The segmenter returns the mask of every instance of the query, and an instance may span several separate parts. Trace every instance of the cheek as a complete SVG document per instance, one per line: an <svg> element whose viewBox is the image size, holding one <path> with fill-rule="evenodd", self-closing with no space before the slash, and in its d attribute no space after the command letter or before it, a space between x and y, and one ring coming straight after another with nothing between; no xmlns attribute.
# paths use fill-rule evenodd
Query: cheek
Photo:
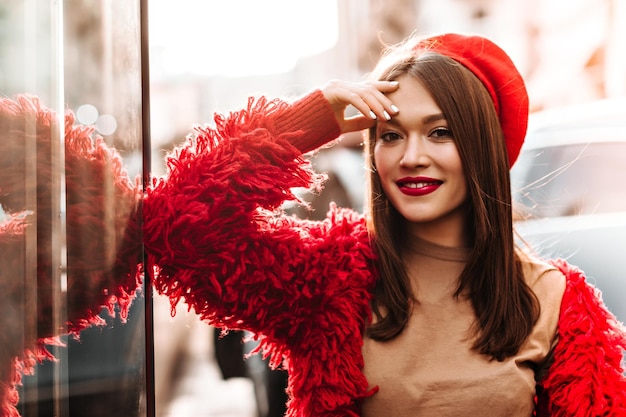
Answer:
<svg viewBox="0 0 626 417"><path fill-rule="evenodd" d="M459 167L457 171L458 184L459 192L463 197L463 200L467 200L467 199L469 195L469 190L467 178L462 167Z"/></svg>
<svg viewBox="0 0 626 417"><path fill-rule="evenodd" d="M380 153L376 151L375 150L372 160L372 166L374 169L378 177L380 182L382 183L384 178L387 171L387 167L385 163L384 158L381 158Z"/></svg>
<svg viewBox="0 0 626 417"><path fill-rule="evenodd" d="M446 167L447 171L451 173L456 177L460 178L465 179L465 175L460 155L455 145L451 144L452 145L448 147L439 152L440 158L439 160L441 165Z"/></svg>
<svg viewBox="0 0 626 417"><path fill-rule="evenodd" d="M378 146L376 146L373 151L372 165L373 164L380 176L382 172L388 172L389 161L390 159L388 149L387 151Z"/></svg>

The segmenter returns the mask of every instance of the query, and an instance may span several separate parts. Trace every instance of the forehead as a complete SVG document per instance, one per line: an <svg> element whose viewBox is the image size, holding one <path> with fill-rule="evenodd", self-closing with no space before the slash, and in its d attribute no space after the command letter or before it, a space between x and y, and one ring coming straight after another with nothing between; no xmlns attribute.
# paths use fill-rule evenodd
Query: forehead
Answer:
<svg viewBox="0 0 626 417"><path fill-rule="evenodd" d="M431 94L426 88L422 82L416 78L408 75L404 75L395 80L399 82L399 88L393 92L387 95L391 102L399 108L399 113L393 117L392 121L403 124L408 124L426 119L436 115L441 115L442 111L435 101Z"/></svg>

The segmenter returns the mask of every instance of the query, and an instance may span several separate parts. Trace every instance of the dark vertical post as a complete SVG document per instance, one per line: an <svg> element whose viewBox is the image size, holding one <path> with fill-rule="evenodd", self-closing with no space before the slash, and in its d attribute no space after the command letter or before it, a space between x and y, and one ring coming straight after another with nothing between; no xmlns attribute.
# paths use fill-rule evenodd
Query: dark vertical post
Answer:
<svg viewBox="0 0 626 417"><path fill-rule="evenodd" d="M148 0L140 0L141 59L142 123L142 154L143 176L143 186L144 192L148 184L151 172L151 144L150 113L150 82L148 8ZM145 319L145 353L146 407L146 417L155 417L155 392L154 332L153 309L152 286L150 274L144 269ZM146 264L144 253L144 265Z"/></svg>

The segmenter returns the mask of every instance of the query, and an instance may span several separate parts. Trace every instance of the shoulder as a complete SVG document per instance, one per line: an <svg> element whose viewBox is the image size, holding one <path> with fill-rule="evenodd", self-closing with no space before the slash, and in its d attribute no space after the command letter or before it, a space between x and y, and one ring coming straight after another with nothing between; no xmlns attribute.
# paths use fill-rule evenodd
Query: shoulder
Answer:
<svg viewBox="0 0 626 417"><path fill-rule="evenodd" d="M601 323L607 327L611 327L617 321L613 315L604 304L600 290L588 281L583 271L577 267L560 258L556 260L550 260L550 264L556 267L566 277L566 286L563 301L562 313L563 317L562 321L570 321L575 323L584 317L593 316L594 321Z"/></svg>
<svg viewBox="0 0 626 417"><path fill-rule="evenodd" d="M529 339L529 347L539 348L540 357L535 359L539 362L549 360L549 354L557 338L559 322L561 315L562 304L566 286L566 279L564 275L558 268L539 258L525 252L520 251L519 255L527 284L535 296L539 304L539 316Z"/></svg>
<svg viewBox="0 0 626 417"><path fill-rule="evenodd" d="M563 297L567 284L567 277L558 267L549 262L526 252L520 250L519 254L525 278L527 284L538 298L542 306L547 303L557 307L557 311Z"/></svg>

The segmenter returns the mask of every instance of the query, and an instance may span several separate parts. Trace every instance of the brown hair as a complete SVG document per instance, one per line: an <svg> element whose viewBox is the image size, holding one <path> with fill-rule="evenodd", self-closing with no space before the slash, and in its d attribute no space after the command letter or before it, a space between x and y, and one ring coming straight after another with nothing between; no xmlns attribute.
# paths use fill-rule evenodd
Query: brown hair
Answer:
<svg viewBox="0 0 626 417"><path fill-rule="evenodd" d="M521 263L515 248L513 229L509 167L503 135L491 97L478 78L467 69L452 59L431 52L417 56L409 53L382 71L376 78L383 80L394 80L405 74L418 79L427 89L446 117L463 164L468 190L468 231L472 244L471 258L461 275L455 296L468 293L476 315L474 350L500 360L515 354L530 333L539 316L539 306L535 295L525 283ZM369 336L377 340L390 340L404 329L411 313L411 306L420 297L413 294L398 245L402 246L406 238L403 234L405 220L392 206L383 192L375 167L373 151L376 139L374 127L370 130L366 154L366 163L369 169L369 228L379 255L378 264L380 278L375 289L372 309L377 321L368 328Z"/></svg>

